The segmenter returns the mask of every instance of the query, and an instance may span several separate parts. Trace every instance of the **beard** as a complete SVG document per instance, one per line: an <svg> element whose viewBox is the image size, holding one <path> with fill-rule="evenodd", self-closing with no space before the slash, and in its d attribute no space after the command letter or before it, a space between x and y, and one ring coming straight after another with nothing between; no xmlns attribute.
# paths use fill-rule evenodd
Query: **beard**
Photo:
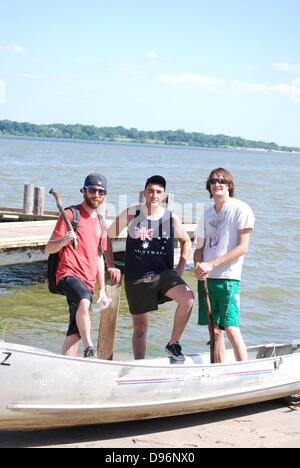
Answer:
<svg viewBox="0 0 300 468"><path fill-rule="evenodd" d="M84 194L84 198L86 202L89 207L89 208L94 209L96 210L99 206L100 205L100 201L95 199L90 199L85 195Z"/></svg>

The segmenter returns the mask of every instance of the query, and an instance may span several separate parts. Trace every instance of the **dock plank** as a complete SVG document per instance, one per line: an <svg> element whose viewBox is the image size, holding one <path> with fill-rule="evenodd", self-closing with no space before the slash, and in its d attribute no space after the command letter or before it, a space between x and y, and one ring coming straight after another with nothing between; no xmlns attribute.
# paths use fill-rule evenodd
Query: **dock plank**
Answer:
<svg viewBox="0 0 300 468"><path fill-rule="evenodd" d="M54 229L57 220L49 220L45 221L11 222L0 222L0 266L15 264L19 263L45 260L47 258L44 249ZM125 229L113 243L113 247L114 253L124 253L126 245L127 229ZM196 226L195 224L186 224L185 229L192 239ZM111 219L106 221L108 228L113 221Z"/></svg>
<svg viewBox="0 0 300 468"><path fill-rule="evenodd" d="M44 221L20 222L0 223L0 249L5 249L25 247L41 246L46 245L57 222L55 221Z"/></svg>

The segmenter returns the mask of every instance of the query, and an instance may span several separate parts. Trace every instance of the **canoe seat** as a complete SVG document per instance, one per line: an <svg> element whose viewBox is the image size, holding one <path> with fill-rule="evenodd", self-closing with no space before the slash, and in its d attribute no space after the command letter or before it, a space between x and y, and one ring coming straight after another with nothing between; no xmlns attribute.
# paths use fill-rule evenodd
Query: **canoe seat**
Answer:
<svg viewBox="0 0 300 468"><path fill-rule="evenodd" d="M259 347L257 352L256 359L261 359L275 357L287 355L295 353L300 347L300 343L296 343L292 345L280 345L272 344L260 347Z"/></svg>

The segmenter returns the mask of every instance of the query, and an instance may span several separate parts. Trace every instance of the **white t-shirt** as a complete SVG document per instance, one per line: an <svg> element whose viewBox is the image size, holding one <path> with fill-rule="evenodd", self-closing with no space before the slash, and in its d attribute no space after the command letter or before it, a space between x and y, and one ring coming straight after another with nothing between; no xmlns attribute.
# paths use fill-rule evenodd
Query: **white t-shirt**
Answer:
<svg viewBox="0 0 300 468"><path fill-rule="evenodd" d="M254 229L255 221L255 217L251 208L245 203L234 198L230 198L223 206L221 211L218 215L214 205L205 211L202 219L198 225L195 233L197 238L205 239L205 246L203 254L203 261L208 262L224 255L236 247L238 243L238 231L246 229ZM243 255L231 263L215 268L207 277L214 279L228 279L241 280L242 270L244 259Z"/></svg>

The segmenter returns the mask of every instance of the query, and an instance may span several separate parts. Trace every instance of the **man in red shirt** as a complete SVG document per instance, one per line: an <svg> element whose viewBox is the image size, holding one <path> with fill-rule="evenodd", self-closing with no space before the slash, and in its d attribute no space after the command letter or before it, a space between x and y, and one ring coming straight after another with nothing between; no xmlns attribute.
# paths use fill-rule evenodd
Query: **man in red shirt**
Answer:
<svg viewBox="0 0 300 468"><path fill-rule="evenodd" d="M104 267L103 255L99 255L99 244L101 238L101 252L106 251L107 245L106 226L102 234L97 212L97 208L103 203L107 192L107 181L105 177L99 174L93 173L86 178L82 191L84 202L77 207L80 213L80 218L76 233L68 230L61 216L46 247L46 254L53 254L59 252L60 260L57 270L56 277L58 288L67 298L70 315L70 321L66 339L63 346L62 354L72 356L77 354L80 339L82 339L84 347L84 358L95 358L96 352L91 339L91 323L89 311L92 302L96 281L99 287L99 293L98 302L105 298ZM120 281L120 271L109 267L110 276L116 281ZM73 211L66 209L67 218L72 222L73 218ZM77 242L77 249L72 247L75 238Z"/></svg>

